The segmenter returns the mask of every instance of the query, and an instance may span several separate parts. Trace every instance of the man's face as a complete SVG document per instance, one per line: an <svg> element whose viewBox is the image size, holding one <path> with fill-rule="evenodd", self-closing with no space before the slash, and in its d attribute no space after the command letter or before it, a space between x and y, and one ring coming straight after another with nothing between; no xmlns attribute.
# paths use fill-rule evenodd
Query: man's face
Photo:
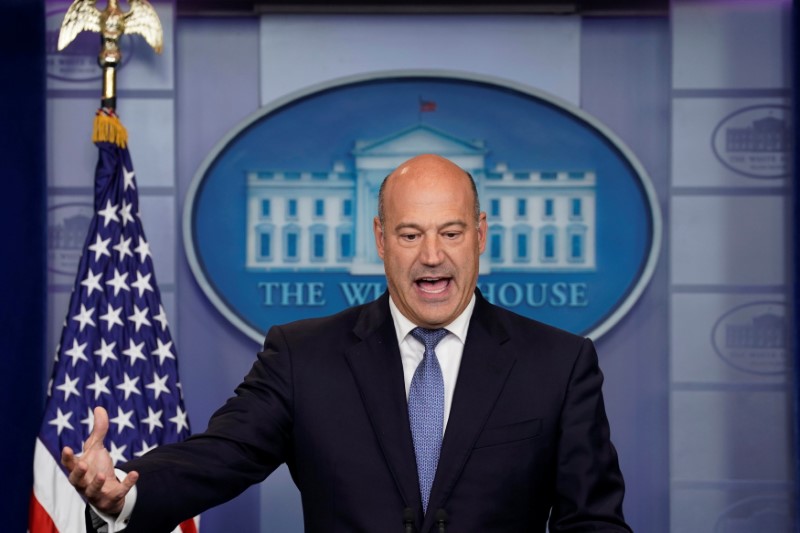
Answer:
<svg viewBox="0 0 800 533"><path fill-rule="evenodd" d="M379 256L383 259L390 294L401 313L417 325L431 329L445 326L451 322L465 309L471 298L477 282L480 254L484 251L486 242L486 215L482 212L477 222L475 215L475 200L469 178L461 169L449 161L438 156L424 155L412 159L402 165L389 177L384 190L384 226L376 216L373 227Z"/></svg>

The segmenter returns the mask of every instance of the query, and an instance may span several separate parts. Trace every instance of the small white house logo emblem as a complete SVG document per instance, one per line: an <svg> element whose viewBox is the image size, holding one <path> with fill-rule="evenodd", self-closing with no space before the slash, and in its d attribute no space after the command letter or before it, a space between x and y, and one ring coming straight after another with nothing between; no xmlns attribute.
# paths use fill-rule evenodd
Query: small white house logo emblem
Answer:
<svg viewBox="0 0 800 533"><path fill-rule="evenodd" d="M380 183L393 168L417 153L439 153L473 174L489 226L487 249L481 258L479 287L487 300L573 331L597 337L609 329L634 304L652 274L660 245L660 216L651 183L633 155L607 129L581 111L536 92L486 79L406 73L345 80L289 97L262 110L230 134L207 158L192 183L184 216L184 239L191 268L210 300L240 329L258 341L271 324L323 314L372 300L386 290L382 264L375 249L371 231Z"/></svg>
<svg viewBox="0 0 800 533"><path fill-rule="evenodd" d="M786 316L786 303L775 301L773 302L752 302L729 310L718 320L713 329L712 340L715 351L725 362L738 369L752 374L780 374L787 371L788 338L789 332Z"/></svg>
<svg viewBox="0 0 800 533"><path fill-rule="evenodd" d="M727 116L715 129L712 136L712 144L715 155L721 163L738 174L753 178L780 178L788 175L791 140L790 112L788 107L775 105L760 105L743 108Z"/></svg>
<svg viewBox="0 0 800 533"><path fill-rule="evenodd" d="M78 267L85 242L87 232L94 210L92 203L64 203L48 208L48 268L51 272L69 275L73 275Z"/></svg>

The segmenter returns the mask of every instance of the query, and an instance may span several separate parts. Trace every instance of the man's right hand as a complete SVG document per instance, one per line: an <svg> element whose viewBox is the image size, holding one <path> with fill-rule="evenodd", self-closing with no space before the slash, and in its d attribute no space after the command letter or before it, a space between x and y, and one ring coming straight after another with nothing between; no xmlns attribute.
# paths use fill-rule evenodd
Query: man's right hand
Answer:
<svg viewBox="0 0 800 533"><path fill-rule="evenodd" d="M91 433L84 444L83 451L79 457L70 447L65 447L62 451L62 463L69 472L69 481L86 500L98 510L115 518L122 510L126 495L135 484L138 479L138 473L134 471L128 473L120 483L115 474L113 461L103 442L110 426L107 411L102 407L96 407L94 411L94 425Z"/></svg>

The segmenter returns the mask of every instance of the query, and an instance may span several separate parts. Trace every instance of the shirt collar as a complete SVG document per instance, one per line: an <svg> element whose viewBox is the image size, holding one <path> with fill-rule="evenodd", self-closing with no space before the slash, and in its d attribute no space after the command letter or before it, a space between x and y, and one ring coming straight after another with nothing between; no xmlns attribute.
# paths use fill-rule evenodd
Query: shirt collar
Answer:
<svg viewBox="0 0 800 533"><path fill-rule="evenodd" d="M448 332L453 334L464 344L466 340L469 324L474 308L476 300L475 294L473 294L466 308L449 324L444 327ZM389 301L390 310L394 324L399 346L406 337L417 325L411 321L401 313L390 296Z"/></svg>

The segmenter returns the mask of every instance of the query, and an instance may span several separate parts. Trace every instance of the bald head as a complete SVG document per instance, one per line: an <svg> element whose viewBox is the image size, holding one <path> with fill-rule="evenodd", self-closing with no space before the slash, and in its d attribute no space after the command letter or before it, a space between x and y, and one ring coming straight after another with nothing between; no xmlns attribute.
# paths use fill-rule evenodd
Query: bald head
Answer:
<svg viewBox="0 0 800 533"><path fill-rule="evenodd" d="M451 176L454 172L465 177L464 185L470 187L474 201L474 210L476 224L480 217L480 205L476 185L473 178L469 173L446 158L433 154L423 154L412 158L406 161L399 166L384 179L379 190L378 201L378 217L382 227L385 223L385 199L386 191L391 181L407 179L415 179L427 174L432 180L439 176Z"/></svg>

